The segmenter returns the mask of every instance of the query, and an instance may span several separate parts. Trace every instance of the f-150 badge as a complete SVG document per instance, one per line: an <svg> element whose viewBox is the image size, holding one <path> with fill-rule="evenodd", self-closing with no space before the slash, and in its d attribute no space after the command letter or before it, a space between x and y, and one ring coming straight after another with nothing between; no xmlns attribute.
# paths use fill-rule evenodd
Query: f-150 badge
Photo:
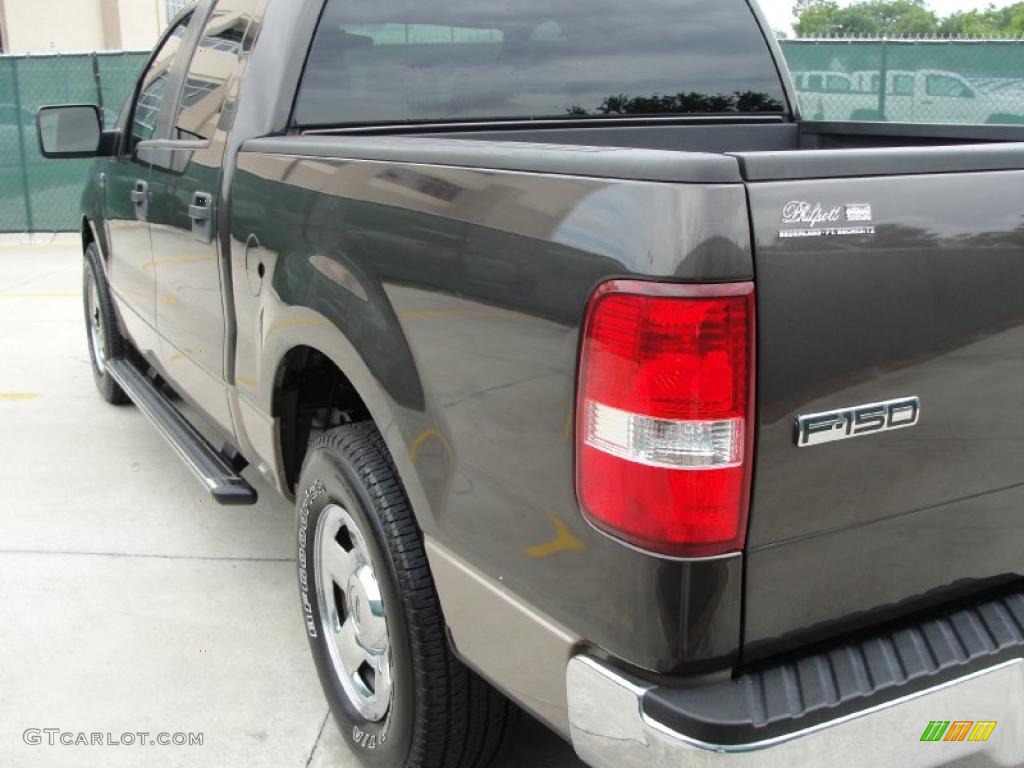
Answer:
<svg viewBox="0 0 1024 768"><path fill-rule="evenodd" d="M797 447L808 447L830 442L915 426L919 420L921 407L919 397L908 397L832 411L798 416L795 427L795 438Z"/></svg>
<svg viewBox="0 0 1024 768"><path fill-rule="evenodd" d="M780 238L827 237L861 235L875 235L876 229L872 223L873 217L871 204L859 203L830 206L804 201L793 201L786 204L783 209L782 220L783 225L796 225L797 228L780 230Z"/></svg>

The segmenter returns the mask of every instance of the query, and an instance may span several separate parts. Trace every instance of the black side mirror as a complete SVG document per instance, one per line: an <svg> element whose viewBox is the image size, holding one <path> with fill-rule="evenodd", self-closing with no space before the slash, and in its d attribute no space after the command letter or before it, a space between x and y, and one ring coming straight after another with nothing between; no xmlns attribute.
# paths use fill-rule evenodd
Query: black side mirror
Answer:
<svg viewBox="0 0 1024 768"><path fill-rule="evenodd" d="M37 114L37 122L40 150L43 157L59 159L96 157L107 154L106 147L109 143L105 138L99 108L93 105L70 105L68 106L49 106L40 108Z"/></svg>

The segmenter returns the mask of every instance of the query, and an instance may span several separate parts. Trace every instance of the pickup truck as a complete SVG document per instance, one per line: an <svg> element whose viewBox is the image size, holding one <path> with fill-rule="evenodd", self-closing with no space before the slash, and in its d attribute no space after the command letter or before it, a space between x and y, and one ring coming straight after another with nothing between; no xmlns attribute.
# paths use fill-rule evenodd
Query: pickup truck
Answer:
<svg viewBox="0 0 1024 768"><path fill-rule="evenodd" d="M971 82L957 72L924 69L920 70L888 70L886 74L886 93L883 101L880 92L881 72L866 70L851 73L810 71L792 73L804 110L820 120L878 120L882 108L886 121L899 122L975 124L1019 124L1024 122L1024 99L1014 88L1018 81L989 79Z"/></svg>
<svg viewBox="0 0 1024 768"><path fill-rule="evenodd" d="M95 383L109 403L135 402L220 504L251 504L261 483L296 504L297 606L323 686L345 739L367 765L448 768L488 765L523 709L569 740L582 760L595 767L1024 765L1024 144L1012 126L949 127L802 121L785 63L759 9L745 0L507 0L204 0L178 15L148 62L116 125L103 126L93 105L44 108L38 115L40 143L49 158L96 156L81 211L85 321Z"/></svg>

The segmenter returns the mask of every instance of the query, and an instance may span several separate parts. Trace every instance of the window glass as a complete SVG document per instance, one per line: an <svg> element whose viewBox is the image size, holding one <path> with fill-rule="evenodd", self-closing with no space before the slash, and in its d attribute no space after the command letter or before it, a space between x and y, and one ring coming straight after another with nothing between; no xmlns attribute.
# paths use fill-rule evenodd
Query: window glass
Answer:
<svg viewBox="0 0 1024 768"><path fill-rule="evenodd" d="M894 78L893 83L893 91L896 95L907 96L912 96L914 93L914 85L915 81L913 76L905 75L899 75Z"/></svg>
<svg viewBox="0 0 1024 768"><path fill-rule="evenodd" d="M176 138L209 140L214 137L227 96L227 86L242 50L256 0L221 0L208 21L186 76L176 123Z"/></svg>
<svg viewBox="0 0 1024 768"><path fill-rule="evenodd" d="M973 95L971 91L959 80L952 77L941 75L928 75L926 78L926 93L930 96L962 98L960 97L969 97Z"/></svg>
<svg viewBox="0 0 1024 768"><path fill-rule="evenodd" d="M518 0L328 0L311 49L296 106L295 122L303 126L497 118L564 118L568 117L753 112L785 112L785 97L769 49L745 0Z"/></svg>
<svg viewBox="0 0 1024 768"><path fill-rule="evenodd" d="M831 75L828 78L828 91L833 92L850 92L852 89L852 81L845 76Z"/></svg>
<svg viewBox="0 0 1024 768"><path fill-rule="evenodd" d="M132 133L136 140L143 141L152 139L157 129L160 110L165 97L168 97L167 88L170 73L179 54L191 18L187 18L176 27L165 41L145 75L134 113Z"/></svg>

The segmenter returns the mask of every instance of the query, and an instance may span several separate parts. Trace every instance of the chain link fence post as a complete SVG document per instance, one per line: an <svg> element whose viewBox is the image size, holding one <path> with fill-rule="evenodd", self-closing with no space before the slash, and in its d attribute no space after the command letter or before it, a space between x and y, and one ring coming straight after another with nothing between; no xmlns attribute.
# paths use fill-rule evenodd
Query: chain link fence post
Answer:
<svg viewBox="0 0 1024 768"><path fill-rule="evenodd" d="M881 42L881 56L879 79L879 99L878 114L881 121L887 121L887 106L888 80L889 67L888 66L888 48L886 39L883 35Z"/></svg>

